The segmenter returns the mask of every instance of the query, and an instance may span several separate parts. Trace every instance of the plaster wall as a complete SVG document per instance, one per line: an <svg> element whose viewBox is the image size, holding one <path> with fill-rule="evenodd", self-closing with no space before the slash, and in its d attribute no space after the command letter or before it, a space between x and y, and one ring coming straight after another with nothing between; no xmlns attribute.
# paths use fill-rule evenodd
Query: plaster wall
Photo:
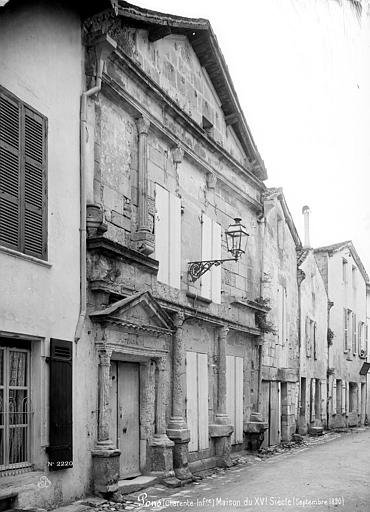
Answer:
<svg viewBox="0 0 370 512"><path fill-rule="evenodd" d="M37 486L41 473L14 476L14 485L23 489L19 496L19 507L38 506L49 508L82 495L89 487L88 473L89 459L86 451L91 430L87 420L97 409L90 385L76 385L82 379L86 382L94 382L96 377L91 366L94 357L89 344L85 342L73 347L74 367L74 468L52 473L48 471L45 449L48 444L48 368L44 357L49 355L49 341L51 337L73 341L79 310L79 110L82 83L82 61L80 20L78 15L55 2L39 2L31 4L12 2L0 10L0 47L1 85L48 118L48 261L44 262L0 248L0 332L39 337L40 341L32 342L32 402L34 417L33 461L36 469L47 475L52 485L42 489ZM23 478L27 478L28 485L23 486Z"/></svg>
<svg viewBox="0 0 370 512"><path fill-rule="evenodd" d="M360 321L366 323L366 285L363 277L359 269L356 270L356 286L354 287L352 281L352 266L357 267L347 248L333 253L328 259L328 291L329 299L335 303L330 311L329 326L334 332L333 344L330 348L329 366L333 368L335 373L332 379L337 379L347 382L352 382L356 383L365 382L366 378L360 376L359 372L364 360L359 356L358 351L354 354L352 348L352 328L349 329L349 350L345 353L344 346L344 308L349 308L356 314L357 326ZM335 424L357 424L359 419L357 408L353 413L332 415L331 421ZM343 280L343 274L342 270L343 258L348 261L347 284Z"/></svg>
<svg viewBox="0 0 370 512"><path fill-rule="evenodd" d="M316 425L320 426L326 423L327 389L326 383L327 377L328 347L327 342L327 314L328 300L325 286L313 253L310 249L300 268L306 274L300 286L300 377L306 378L306 396L305 405L300 399L300 411L298 411L300 428L307 432L308 427ZM318 379L322 381L321 392L322 392L320 405L321 415L315 418L315 424L310 424L310 385L311 379ZM309 358L307 355L306 348L306 339L305 326L307 316L316 323L316 355L315 357L313 347Z"/></svg>

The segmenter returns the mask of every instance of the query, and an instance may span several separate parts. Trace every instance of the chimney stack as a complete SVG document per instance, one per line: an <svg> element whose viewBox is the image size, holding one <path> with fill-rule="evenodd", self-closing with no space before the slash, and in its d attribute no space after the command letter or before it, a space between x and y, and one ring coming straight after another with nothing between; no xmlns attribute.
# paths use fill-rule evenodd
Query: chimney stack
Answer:
<svg viewBox="0 0 370 512"><path fill-rule="evenodd" d="M309 208L306 204L302 209L302 213L304 217L304 248L307 249L311 248L310 242L309 223L309 218L310 210Z"/></svg>

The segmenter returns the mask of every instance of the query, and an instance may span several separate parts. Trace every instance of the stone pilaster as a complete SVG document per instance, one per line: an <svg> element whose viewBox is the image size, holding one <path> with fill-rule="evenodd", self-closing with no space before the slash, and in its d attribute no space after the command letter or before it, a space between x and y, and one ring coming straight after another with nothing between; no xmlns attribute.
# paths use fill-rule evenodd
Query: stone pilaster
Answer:
<svg viewBox="0 0 370 512"><path fill-rule="evenodd" d="M228 327L222 326L219 331L219 354L218 377L218 400L216 418L216 424L220 424L227 425L229 421L226 410L226 348L228 331L229 331Z"/></svg>
<svg viewBox="0 0 370 512"><path fill-rule="evenodd" d="M185 349L185 342L183 332L183 325L185 318L184 313L180 312L175 314L174 324L176 329L173 338L173 365L172 380L173 384L172 409L172 415L167 430L167 436L175 442L173 453L175 476L181 480L190 480L192 477L188 465L188 444L190 440L190 434L185 419L185 397L184 386L186 370L185 363L186 354Z"/></svg>
<svg viewBox="0 0 370 512"><path fill-rule="evenodd" d="M97 448L110 449L114 448L113 442L110 438L110 425L111 421L110 398L110 361L111 353L107 351L99 353L99 405L98 428L98 433Z"/></svg>
<svg viewBox="0 0 370 512"><path fill-rule="evenodd" d="M166 433L165 404L165 400L166 380L169 381L169 373L167 367L165 358L161 358L156 361L158 374L156 394L156 409L155 413L156 423L156 429L155 434L150 444L151 448L151 472L166 478L174 476L173 465L173 450L174 442L169 439Z"/></svg>
<svg viewBox="0 0 370 512"><path fill-rule="evenodd" d="M148 255L154 252L154 236L151 230L149 219L148 202L148 179L147 162L148 158L147 151L147 140L150 124L149 120L141 116L137 121L138 139L138 215L137 230L132 236L138 251L146 255Z"/></svg>
<svg viewBox="0 0 370 512"><path fill-rule="evenodd" d="M93 469L94 489L97 494L104 494L114 492L118 489L119 471L119 461L120 451L115 448L110 436L111 409L110 404L110 363L111 351L103 351L99 353L99 394L98 436L96 448L92 453L93 461Z"/></svg>
<svg viewBox="0 0 370 512"><path fill-rule="evenodd" d="M227 337L229 329L225 325L219 329L219 349L218 372L218 395L217 410L215 418L215 424L209 426L210 435L214 439L216 451L216 455L218 458L218 465L226 467L231 466L232 462L230 457L231 447L231 435L234 430L227 415L226 402L226 353Z"/></svg>

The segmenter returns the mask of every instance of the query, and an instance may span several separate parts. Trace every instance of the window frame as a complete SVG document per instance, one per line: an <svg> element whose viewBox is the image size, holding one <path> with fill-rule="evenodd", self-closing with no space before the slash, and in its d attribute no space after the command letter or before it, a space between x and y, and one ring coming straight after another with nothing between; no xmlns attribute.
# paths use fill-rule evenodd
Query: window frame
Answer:
<svg viewBox="0 0 370 512"><path fill-rule="evenodd" d="M2 342L0 346L0 350L3 351L3 383L0 388L3 392L3 405L8 407L9 401L9 396L12 389L27 390L27 412L23 413L27 415L27 421L26 425L21 424L27 429L26 436L26 461L18 462L13 463L9 462L10 426L10 421L4 410L4 417L1 429L3 432L3 453L0 457L3 456L3 460L4 464L0 465L0 474L7 474L11 470L22 470L33 466L32 457L32 453L31 438L33 426L32 398L31 381L31 348L21 348L10 342L9 345ZM9 378L10 374L9 362L10 360L10 352L19 352L26 353L26 386L11 386Z"/></svg>

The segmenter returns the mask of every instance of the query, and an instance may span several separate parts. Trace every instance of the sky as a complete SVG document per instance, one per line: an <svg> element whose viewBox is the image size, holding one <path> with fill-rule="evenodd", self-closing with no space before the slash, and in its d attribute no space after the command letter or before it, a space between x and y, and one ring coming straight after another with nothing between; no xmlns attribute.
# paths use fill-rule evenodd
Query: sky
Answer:
<svg viewBox="0 0 370 512"><path fill-rule="evenodd" d="M282 187L297 228L303 242L303 227L302 206L310 206L310 240L313 248L351 239L370 274L370 16L367 5L360 17L349 0L232 0L228 3L218 0L188 0L184 2L173 0L131 0L137 5L151 9L191 17L202 17L210 20L227 63L242 107L269 176L267 186Z"/></svg>

